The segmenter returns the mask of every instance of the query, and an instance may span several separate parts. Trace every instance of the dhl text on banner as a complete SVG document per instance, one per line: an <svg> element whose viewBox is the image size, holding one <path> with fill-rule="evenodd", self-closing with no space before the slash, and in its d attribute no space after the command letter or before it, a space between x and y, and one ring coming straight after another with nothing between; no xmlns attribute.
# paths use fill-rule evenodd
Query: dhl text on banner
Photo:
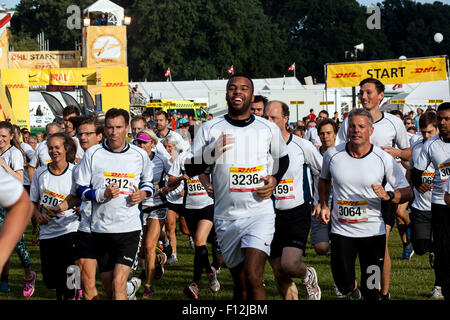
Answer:
<svg viewBox="0 0 450 320"><path fill-rule="evenodd" d="M129 113L129 100L128 77L128 67L123 67L121 68L101 68L101 83L102 105L102 110L106 113L109 109L114 108L126 109Z"/></svg>
<svg viewBox="0 0 450 320"><path fill-rule="evenodd" d="M80 67L80 51L18 51L16 52L9 52L9 67L17 69L25 68L32 69L41 69L64 68L73 68Z"/></svg>
<svg viewBox="0 0 450 320"><path fill-rule="evenodd" d="M29 118L30 120L29 111L29 98L28 75L28 69L2 69L1 72L1 82L2 88L6 87L9 91L11 98L11 102L12 111L15 117L17 125L22 128L26 128L30 129Z"/></svg>

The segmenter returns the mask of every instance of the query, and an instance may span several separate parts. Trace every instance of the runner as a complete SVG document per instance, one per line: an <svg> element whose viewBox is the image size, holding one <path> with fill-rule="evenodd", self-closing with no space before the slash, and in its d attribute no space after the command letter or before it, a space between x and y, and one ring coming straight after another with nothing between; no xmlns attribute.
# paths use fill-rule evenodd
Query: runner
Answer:
<svg viewBox="0 0 450 320"><path fill-rule="evenodd" d="M105 130L106 140L100 145L95 145L87 150L81 162L76 180L77 186L77 195L80 199L92 201L91 225L91 235L102 280L103 287L109 298L118 299L127 299L126 286L127 280L140 247L142 228L140 217L140 211L137 205L145 199L153 194L151 164L147 154L142 149L127 143L126 139L129 128L129 113L122 109L111 108L105 115Z"/></svg>
<svg viewBox="0 0 450 320"><path fill-rule="evenodd" d="M360 82L360 91L359 93L363 108L369 111L372 114L374 131L370 138L371 143L389 153L392 157L407 161L411 160L411 152L408 138L405 127L400 119L389 113L380 111L380 104L384 97L384 85L379 80L371 78L367 78ZM388 248L389 235L395 223L395 216L397 205L389 201L382 201L382 209L383 217L386 227L386 246L384 264L381 285L381 299L390 300L389 286L391 269L391 261ZM336 140L336 145L347 142L348 136L347 117L340 126ZM393 191L390 186L386 185L387 191ZM394 144L399 148L393 148Z"/></svg>
<svg viewBox="0 0 450 320"><path fill-rule="evenodd" d="M411 179L417 190L422 187L422 174L428 167L431 162L436 170L433 183L431 203L433 239L435 260L434 265L435 272L440 273L442 293L446 300L450 300L450 254L448 249L450 246L450 240L448 232L450 229L450 217L444 199L444 189L450 174L450 103L444 103L438 106L437 118L439 133L425 142L423 149L415 163L411 173ZM427 192L432 188L426 187Z"/></svg>
<svg viewBox="0 0 450 320"><path fill-rule="evenodd" d="M72 105L67 105L63 110L63 127L65 132L74 139L75 142L77 147L76 159L75 162L78 163L81 159L83 156L84 152L81 147L78 139L76 135L75 125L74 125L73 121L70 121L71 118L77 117L80 115L80 111L76 106Z"/></svg>
<svg viewBox="0 0 450 320"><path fill-rule="evenodd" d="M201 276L204 269L206 272L210 290L214 293L220 291L220 284L217 278L217 272L215 268L211 266L208 257L207 242L208 238L215 238L215 232L213 227L214 201L208 194L198 175L191 178L185 174L184 162L189 154L183 151L175 160L169 173L169 178L168 185L172 187L176 187L183 182L185 192L183 198L184 209L183 214L186 220L190 234L194 234L194 260L193 281L184 289L184 293L191 298L197 300L199 295L199 288ZM204 181L208 185L210 184L209 173ZM194 136L192 133L191 137L193 140Z"/></svg>
<svg viewBox="0 0 450 320"><path fill-rule="evenodd" d="M269 100L265 97L261 95L255 95L253 100L250 105L251 114L252 113L256 116L264 117L264 112L266 108L268 101Z"/></svg>
<svg viewBox="0 0 450 320"><path fill-rule="evenodd" d="M154 293L153 284L154 277L156 272L164 273L164 264L167 259L166 255L162 252L156 256L157 243L160 236L161 228L163 227L167 214L167 205L165 196L170 189L164 186L164 175L169 172L171 165L166 157L157 154L152 151L155 146L159 143L157 138L154 132L148 129L145 129L138 133L134 143L144 150L147 154L153 165L153 178L152 182L155 192L153 196L147 199L142 202L144 230L144 236L145 268L145 278L143 298L145 299L153 297ZM155 264L158 258L158 266Z"/></svg>
<svg viewBox="0 0 450 320"><path fill-rule="evenodd" d="M282 136L287 145L290 162L289 167L274 191L275 203L275 232L271 245L269 261L273 270L278 291L284 300L298 300L298 293L296 285L292 278L300 278L305 291L305 300L321 300L321 290L318 284L318 279L316 271L313 267L307 267L302 259L306 246L309 231L311 224L311 207L303 198L303 164L320 172L322 163L322 157L315 147L308 141L287 132L287 124L289 120L289 107L281 101L270 101L267 106L265 118L274 123L280 128Z"/></svg>
<svg viewBox="0 0 450 320"><path fill-rule="evenodd" d="M432 232L432 220L431 203L433 182L435 174L435 168L431 162L422 175L422 184L419 189L413 188L415 197L411 207L410 217L411 219L411 240L415 253L420 256L428 252L433 253ZM419 157L423 149L425 142L439 133L437 121L437 116L431 112L424 112L419 120L420 131L422 134L421 138L411 145L412 153L412 158L409 162L409 168L407 171L406 176L411 185L411 171ZM441 282L439 270L434 269L435 275L435 281L433 289L432 298L439 299L443 298L440 282Z"/></svg>
<svg viewBox="0 0 450 320"><path fill-rule="evenodd" d="M374 131L372 116L366 109L353 109L350 113L347 123L350 142L341 144L331 148L325 153L319 184L320 210L315 210L316 215L325 223L330 222L330 210L328 203L332 185L333 189L333 201L331 233L331 265L333 276L339 291L354 298L360 298L361 294L364 300L379 300L379 283L373 281L368 277L375 273L375 279L379 279L383 268L383 262L385 254L386 231L380 208L382 199L397 203L412 200L412 191L395 160L370 142L370 137ZM357 286L354 267L357 254L361 268L361 292ZM386 192L382 185L384 178L394 187L394 191Z"/></svg>
<svg viewBox="0 0 450 320"><path fill-rule="evenodd" d="M277 126L264 119L251 114L250 107L254 89L252 80L245 75L237 74L231 76L227 84L226 98L228 106L228 113L203 124L196 135L192 148L193 159L188 156L185 166L187 175L192 177L204 172L208 166L213 165L212 177L215 203L214 212L214 223L219 244L226 264L230 270L234 284L234 300L249 300L266 299L266 293L263 284L263 273L265 262L270 252L270 244L273 239L275 215L271 195L290 164L286 145ZM274 157L274 169L279 168L276 176L268 175L268 157Z"/></svg>
<svg viewBox="0 0 450 320"><path fill-rule="evenodd" d="M40 244L41 270L45 286L49 289L56 289L56 300L74 300L77 290L67 288L67 268L75 263L76 234L79 224L78 215L72 210L68 210L55 215L48 207L54 206L61 202L69 195L72 186L73 170L76 151L76 145L71 137L63 133L56 133L47 139L48 151L52 161L48 164L40 167L33 178L29 197L36 207L33 218L40 226L39 237Z"/></svg>
<svg viewBox="0 0 450 320"><path fill-rule="evenodd" d="M23 234L31 218L33 210L33 205L29 199L28 194L24 189L18 180L12 177L0 166L0 206L7 211L6 217L0 227L0 276L2 276L2 271L9 258L12 251Z"/></svg>

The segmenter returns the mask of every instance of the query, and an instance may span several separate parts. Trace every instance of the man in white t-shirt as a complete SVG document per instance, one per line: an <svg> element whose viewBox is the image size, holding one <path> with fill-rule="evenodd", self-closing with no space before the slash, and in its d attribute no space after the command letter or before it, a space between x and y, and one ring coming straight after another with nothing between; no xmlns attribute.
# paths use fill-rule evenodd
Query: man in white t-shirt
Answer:
<svg viewBox="0 0 450 320"><path fill-rule="evenodd" d="M360 298L362 294L364 300L380 300L379 283L384 262L386 237L386 230L381 211L381 200L390 201L394 203L402 203L412 199L413 193L396 160L370 142L370 137L374 131L372 115L366 109L354 109L350 112L347 122L349 142L331 148L325 153L318 187L320 210L315 211L316 215L325 223L330 222L330 210L328 203L332 185L333 189L333 207L331 215L332 226L330 235L331 243L331 266L334 280L340 292L354 298ZM361 265L361 292L357 286L354 267L357 254ZM393 191L386 191L382 185L384 179L393 186ZM379 280L374 283L369 279L372 275Z"/></svg>
<svg viewBox="0 0 450 320"><path fill-rule="evenodd" d="M155 122L156 122L155 126L157 131L156 134L159 141L160 142L165 138L172 136L177 140L178 144L182 149L184 151L189 150L190 146L189 142L184 140L180 134L175 131L176 127L171 130L168 128L169 123L169 119L168 115L165 111L159 110L155 114ZM157 149L161 147L163 148L161 142L157 145ZM160 152L160 150L157 151Z"/></svg>
<svg viewBox="0 0 450 320"><path fill-rule="evenodd" d="M253 115L249 109L254 90L253 82L248 76L237 74L230 77L226 90L226 98L228 106L228 114L216 118L203 124L195 137L191 150L192 156L188 157L185 164L186 174L191 177L204 173L208 166L213 166L212 173L215 206L214 211L214 223L219 244L226 263L232 275L234 284L234 300L266 299L266 293L263 284L264 265L270 252L270 245L273 237L275 217L273 203L270 197L289 165L289 158L286 145L277 126L265 119ZM269 158L274 158L273 176ZM208 191L211 186L204 186Z"/></svg>
<svg viewBox="0 0 450 320"><path fill-rule="evenodd" d="M86 151L79 165L78 176L76 180L78 198L84 201L88 200L92 201L91 224L91 239L94 246L103 286L109 297L123 300L127 299L126 286L127 280L140 248L142 233L142 227L138 205L142 201L153 194L152 177L152 167L149 157L141 148L128 144L126 138L129 128L129 114L125 110L112 108L105 114L105 134L107 138L102 144L93 146Z"/></svg>

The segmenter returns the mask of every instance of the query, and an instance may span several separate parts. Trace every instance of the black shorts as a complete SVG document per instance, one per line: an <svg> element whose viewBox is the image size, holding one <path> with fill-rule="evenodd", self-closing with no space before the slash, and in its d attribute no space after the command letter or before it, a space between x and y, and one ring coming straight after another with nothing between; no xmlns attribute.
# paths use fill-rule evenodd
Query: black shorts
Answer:
<svg viewBox="0 0 450 320"><path fill-rule="evenodd" d="M283 248L288 247L295 247L305 251L308 235L311 225L311 209L308 203L303 204L290 210L280 210L276 209L275 226L275 231L271 246L271 250L270 257L281 257Z"/></svg>
<svg viewBox="0 0 450 320"><path fill-rule="evenodd" d="M383 219L386 225L387 225L391 226L391 230L394 227L395 223L396 213L398 205L393 203L390 201L381 200L381 210Z"/></svg>
<svg viewBox="0 0 450 320"><path fill-rule="evenodd" d="M95 250L95 253L100 272L104 272L113 271L116 264L122 264L131 267L135 264L140 249L142 238L142 230L122 233L92 233L91 235Z"/></svg>
<svg viewBox="0 0 450 320"><path fill-rule="evenodd" d="M57 289L61 291L67 289L67 267L75 264L76 254L76 248L75 250L77 235L76 231L50 239L42 239L39 241L40 245L41 271L42 271L43 281L47 289Z"/></svg>
<svg viewBox="0 0 450 320"><path fill-rule="evenodd" d="M210 221L213 222L214 212L214 205L211 205L201 209L186 209L186 207L183 211L183 215L186 221L187 226L190 231L198 229L197 228L198 222L201 220L205 219Z"/></svg>
<svg viewBox="0 0 450 320"><path fill-rule="evenodd" d="M431 240L432 232L432 211L424 211L411 207L410 218L411 222L410 227L411 225L411 240Z"/></svg>
<svg viewBox="0 0 450 320"><path fill-rule="evenodd" d="M94 245L92 241L91 233L87 232L78 231L77 234L77 238L76 247L77 259L82 259L80 258L89 259L96 259L95 251L94 249Z"/></svg>
<svg viewBox="0 0 450 320"><path fill-rule="evenodd" d="M183 204L175 204L168 202L167 201L167 206L168 210L172 210L173 211L180 215L182 215L184 208Z"/></svg>

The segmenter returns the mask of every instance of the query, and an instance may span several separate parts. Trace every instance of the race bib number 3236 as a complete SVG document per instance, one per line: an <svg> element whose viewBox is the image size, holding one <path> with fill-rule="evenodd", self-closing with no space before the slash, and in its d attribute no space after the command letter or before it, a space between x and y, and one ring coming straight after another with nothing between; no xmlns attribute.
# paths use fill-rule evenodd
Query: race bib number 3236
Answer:
<svg viewBox="0 0 450 320"><path fill-rule="evenodd" d="M264 185L263 179L265 174L264 171L264 166L257 166L255 167L231 167L229 179L230 179L230 192L248 192L255 191L259 187Z"/></svg>

